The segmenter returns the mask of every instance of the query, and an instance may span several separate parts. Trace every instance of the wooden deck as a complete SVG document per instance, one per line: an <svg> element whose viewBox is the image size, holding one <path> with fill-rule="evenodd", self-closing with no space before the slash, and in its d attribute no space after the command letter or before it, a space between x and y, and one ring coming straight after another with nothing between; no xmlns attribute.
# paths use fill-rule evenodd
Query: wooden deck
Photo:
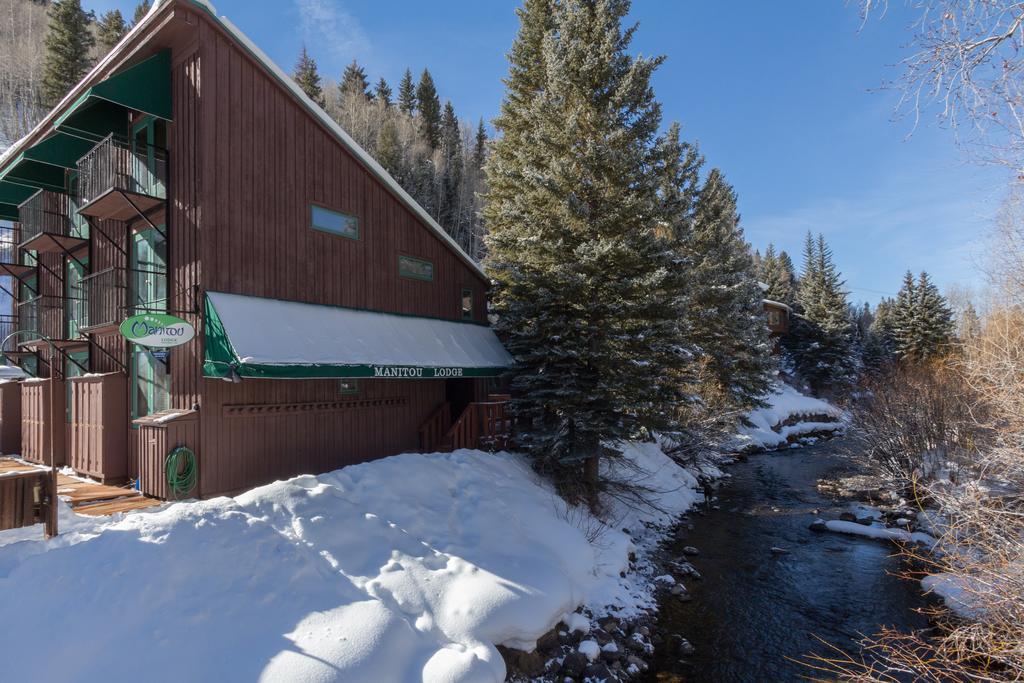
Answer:
<svg viewBox="0 0 1024 683"><path fill-rule="evenodd" d="M158 506L163 503L158 500L144 497L135 489L106 485L58 473L57 492L59 497L69 503L73 511L79 514L93 516L101 516ZM0 458L0 475L9 472L25 472L41 469L49 469L13 458Z"/></svg>

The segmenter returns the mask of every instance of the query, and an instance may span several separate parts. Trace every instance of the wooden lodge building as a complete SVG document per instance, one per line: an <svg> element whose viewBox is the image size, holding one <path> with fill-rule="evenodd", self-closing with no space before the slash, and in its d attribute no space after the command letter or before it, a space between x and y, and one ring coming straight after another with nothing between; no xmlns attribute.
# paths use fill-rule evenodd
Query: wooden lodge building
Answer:
<svg viewBox="0 0 1024 683"><path fill-rule="evenodd" d="M5 357L34 378L0 385L0 451L48 464L50 455L82 474L110 482L136 481L145 494L161 498L182 494L205 497L231 493L297 473L318 472L401 452L470 445L497 431L501 400L489 401L489 385L512 361L486 322L487 281L481 269L391 177L249 40L203 0L163 0L32 131L0 158L0 218L14 222L0 241L0 269L16 305L2 320ZM187 492L168 489L167 456L182 446L194 455L198 483Z"/></svg>

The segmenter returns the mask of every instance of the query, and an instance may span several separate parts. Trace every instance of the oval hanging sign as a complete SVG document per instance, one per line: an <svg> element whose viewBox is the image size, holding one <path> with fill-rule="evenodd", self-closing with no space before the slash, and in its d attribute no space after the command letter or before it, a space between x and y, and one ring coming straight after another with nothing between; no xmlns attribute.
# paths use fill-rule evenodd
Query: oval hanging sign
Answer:
<svg viewBox="0 0 1024 683"><path fill-rule="evenodd" d="M120 334L133 343L149 347L171 347L183 344L194 338L195 332L193 325L184 320L172 315L151 313L132 316L123 321L119 327Z"/></svg>

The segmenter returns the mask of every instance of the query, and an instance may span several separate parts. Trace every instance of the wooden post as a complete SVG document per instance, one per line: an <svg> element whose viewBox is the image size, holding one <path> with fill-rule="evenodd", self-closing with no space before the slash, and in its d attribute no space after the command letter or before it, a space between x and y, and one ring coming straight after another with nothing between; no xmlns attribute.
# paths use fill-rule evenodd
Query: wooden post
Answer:
<svg viewBox="0 0 1024 683"><path fill-rule="evenodd" d="M48 513L45 530L46 539L54 537L58 534L57 474L55 463L55 446L56 426L54 418L54 396L55 388L54 377L55 349L51 343L51 356L49 386L49 407L50 439L50 472Z"/></svg>

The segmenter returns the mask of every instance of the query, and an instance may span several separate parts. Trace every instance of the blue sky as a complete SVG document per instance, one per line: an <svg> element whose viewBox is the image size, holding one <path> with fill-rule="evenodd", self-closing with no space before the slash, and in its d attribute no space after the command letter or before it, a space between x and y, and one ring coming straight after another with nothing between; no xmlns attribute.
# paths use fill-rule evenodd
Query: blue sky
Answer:
<svg viewBox="0 0 1024 683"><path fill-rule="evenodd" d="M928 270L942 287L954 283L979 286L983 242L1001 196L1002 173L966 163L949 133L926 118L911 136L912 122L892 119L896 93L877 90L884 80L895 76L909 17L902 2L892 3L887 17L861 27L855 8L840 0L790 0L786 2L665 2L642 0L634 3L633 19L641 24L633 47L638 52L668 57L653 82L667 121L680 120L687 138L698 141L710 165L721 167L736 188L748 240L762 250L771 241L798 259L806 230L823 233L832 246L854 300L876 301L883 293L895 293L905 270ZM442 97L450 99L463 119L493 118L501 100L506 53L516 32L515 2L452 0L442 2L359 0L285 0L275 3L246 0L219 0L215 5L288 71L305 42L325 75L336 78L353 57L365 66L373 82L382 74L394 87L407 65L416 73L429 66ZM84 0L85 7L98 11L118 6L130 16L134 1Z"/></svg>

